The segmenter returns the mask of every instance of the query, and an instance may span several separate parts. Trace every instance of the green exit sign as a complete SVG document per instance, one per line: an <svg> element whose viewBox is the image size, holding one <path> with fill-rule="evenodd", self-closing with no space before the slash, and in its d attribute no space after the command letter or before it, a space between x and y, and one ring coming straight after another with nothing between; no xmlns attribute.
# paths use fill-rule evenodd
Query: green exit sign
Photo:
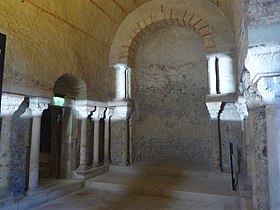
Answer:
<svg viewBox="0 0 280 210"><path fill-rule="evenodd" d="M58 106L64 106L65 104L65 99L63 97L59 97L55 96L53 98L53 105Z"/></svg>

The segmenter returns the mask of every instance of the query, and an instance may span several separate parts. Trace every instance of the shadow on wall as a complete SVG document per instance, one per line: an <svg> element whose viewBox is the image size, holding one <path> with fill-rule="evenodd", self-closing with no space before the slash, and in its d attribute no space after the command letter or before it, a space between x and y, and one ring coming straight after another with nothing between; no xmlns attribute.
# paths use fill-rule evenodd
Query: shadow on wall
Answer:
<svg viewBox="0 0 280 210"><path fill-rule="evenodd" d="M11 142L10 146L11 156L10 161L11 159L10 175L11 173L10 180L11 186L10 186L14 196L18 196L23 194L27 188L28 180L28 176L30 145L31 128L31 124L32 120L27 118L19 118L24 113L26 108L29 106L29 102L26 97L22 103L19 108L12 117L12 123Z"/></svg>

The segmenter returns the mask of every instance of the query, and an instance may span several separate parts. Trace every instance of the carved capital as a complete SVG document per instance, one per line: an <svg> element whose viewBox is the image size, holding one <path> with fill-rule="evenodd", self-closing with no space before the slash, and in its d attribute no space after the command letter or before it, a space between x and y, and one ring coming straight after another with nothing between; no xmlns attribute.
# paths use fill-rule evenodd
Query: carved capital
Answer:
<svg viewBox="0 0 280 210"><path fill-rule="evenodd" d="M261 94L264 102L266 104L272 104L277 105L275 104L280 104L280 72L273 72L275 73L271 73L259 74L258 77L259 77L256 81L258 90Z"/></svg>
<svg viewBox="0 0 280 210"><path fill-rule="evenodd" d="M268 73L277 72L279 71L280 61L280 51L279 44L270 44L272 45L259 46L253 47L248 50L248 52L246 60L246 68L250 71L251 75L251 80L256 80L253 78L257 77L258 74L263 73Z"/></svg>
<svg viewBox="0 0 280 210"><path fill-rule="evenodd" d="M130 100L126 101L112 101L108 103L109 107L114 107L114 114L112 116L112 120L114 120L114 121L127 119L131 116L132 112L132 101Z"/></svg>
<svg viewBox="0 0 280 210"><path fill-rule="evenodd" d="M246 101L244 97L239 97L236 103L235 104L236 107L238 112L239 112L241 119L243 119L248 116L248 111L246 105Z"/></svg>
<svg viewBox="0 0 280 210"><path fill-rule="evenodd" d="M115 107L107 107L107 109L105 113L105 118L106 120L111 118L114 114L115 110Z"/></svg>
<svg viewBox="0 0 280 210"><path fill-rule="evenodd" d="M210 115L211 119L216 119L218 118L218 114L222 103L221 101L217 102L206 102L207 107Z"/></svg>
<svg viewBox="0 0 280 210"><path fill-rule="evenodd" d="M91 112L95 111L96 107L95 103L93 101L85 100L78 100L74 102L74 106L73 107L78 118L81 119L85 119L89 116Z"/></svg>
<svg viewBox="0 0 280 210"><path fill-rule="evenodd" d="M248 109L252 109L258 107L263 106L263 103L261 94L259 93L257 88L256 85L253 85L251 86L245 91L244 92L245 103Z"/></svg>
<svg viewBox="0 0 280 210"><path fill-rule="evenodd" d="M98 120L102 118L104 118L105 114L105 113L107 109L108 108L104 107L97 106L95 110L96 111L93 111L91 116L92 120Z"/></svg>
<svg viewBox="0 0 280 210"><path fill-rule="evenodd" d="M31 97L29 100L29 106L21 116L23 118L39 117L42 116L43 111L48 108L49 103L51 103L51 101L52 100L43 98L35 97Z"/></svg>
<svg viewBox="0 0 280 210"><path fill-rule="evenodd" d="M24 100L24 96L20 95L13 94L3 93L1 97L2 97L1 102L1 117L8 117L13 115L16 110L18 110L19 107Z"/></svg>

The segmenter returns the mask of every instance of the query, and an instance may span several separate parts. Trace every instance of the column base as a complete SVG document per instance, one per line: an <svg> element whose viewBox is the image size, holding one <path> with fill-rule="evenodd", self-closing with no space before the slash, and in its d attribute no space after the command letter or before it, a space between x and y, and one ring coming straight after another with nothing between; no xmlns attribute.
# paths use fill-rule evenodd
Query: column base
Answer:
<svg viewBox="0 0 280 210"><path fill-rule="evenodd" d="M40 188L36 188L34 189L28 190L26 193L27 196L34 196L39 194L42 192L38 189Z"/></svg>
<svg viewBox="0 0 280 210"><path fill-rule="evenodd" d="M89 168L88 166L87 170L82 171L78 171L78 170L72 172L72 178L74 179L83 180L91 178L105 173L109 171L109 166L107 165L103 165L98 167L93 167Z"/></svg>
<svg viewBox="0 0 280 210"><path fill-rule="evenodd" d="M82 172L86 171L90 169L90 167L82 165L83 166L80 166L77 168L77 172Z"/></svg>

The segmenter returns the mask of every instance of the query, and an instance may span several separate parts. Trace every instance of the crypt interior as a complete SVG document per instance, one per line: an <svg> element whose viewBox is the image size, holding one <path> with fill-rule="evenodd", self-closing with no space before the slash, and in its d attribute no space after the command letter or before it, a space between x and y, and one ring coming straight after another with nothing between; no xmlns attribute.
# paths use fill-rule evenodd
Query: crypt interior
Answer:
<svg viewBox="0 0 280 210"><path fill-rule="evenodd" d="M229 209L280 210L280 4L279 0L62 0L0 0L0 65L1 81L0 198L0 209L163 209L218 210Z"/></svg>

